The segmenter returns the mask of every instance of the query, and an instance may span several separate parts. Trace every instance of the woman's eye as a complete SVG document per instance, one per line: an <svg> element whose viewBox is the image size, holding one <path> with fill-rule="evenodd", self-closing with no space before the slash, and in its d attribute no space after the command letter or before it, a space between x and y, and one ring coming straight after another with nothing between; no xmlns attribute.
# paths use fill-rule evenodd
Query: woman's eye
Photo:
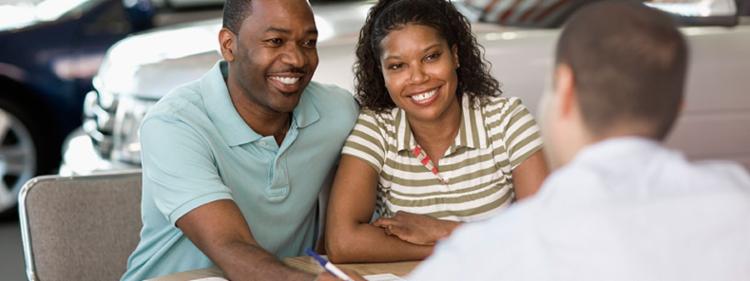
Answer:
<svg viewBox="0 0 750 281"><path fill-rule="evenodd" d="M439 53L435 53L431 54L425 57L425 60L428 61L433 61L438 59L439 58L441 54Z"/></svg>
<svg viewBox="0 0 750 281"><path fill-rule="evenodd" d="M404 65L399 63L400 64L390 64L388 67L388 69L393 70L397 70L399 69Z"/></svg>

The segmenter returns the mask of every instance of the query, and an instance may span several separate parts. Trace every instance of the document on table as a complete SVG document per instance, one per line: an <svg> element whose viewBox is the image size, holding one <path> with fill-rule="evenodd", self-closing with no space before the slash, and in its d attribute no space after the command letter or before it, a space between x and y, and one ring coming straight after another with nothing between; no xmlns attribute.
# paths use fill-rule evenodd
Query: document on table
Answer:
<svg viewBox="0 0 750 281"><path fill-rule="evenodd" d="M405 279L399 277L393 274L387 273L385 274L380 274L368 275L364 276L365 279L369 281L404 281ZM204 278L194 279L190 281L228 281L227 279L220 277L206 277L208 278Z"/></svg>
<svg viewBox="0 0 750 281"><path fill-rule="evenodd" d="M406 280L402 278L393 274L387 273L385 274L380 274L368 275L364 276L365 279L369 281L404 281Z"/></svg>

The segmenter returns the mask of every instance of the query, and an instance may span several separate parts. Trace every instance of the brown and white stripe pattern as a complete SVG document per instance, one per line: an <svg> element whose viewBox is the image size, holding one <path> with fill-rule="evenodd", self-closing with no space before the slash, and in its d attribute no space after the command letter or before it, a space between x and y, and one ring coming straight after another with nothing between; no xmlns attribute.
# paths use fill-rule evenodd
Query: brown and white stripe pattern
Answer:
<svg viewBox="0 0 750 281"><path fill-rule="evenodd" d="M379 113L363 110L341 153L359 158L371 165L379 174L377 210L382 216L390 216L397 211L403 211L430 215L437 218L458 221L472 221L484 219L511 203L515 199L511 174L512 170L542 146L538 127L533 117L518 98L492 97L481 107L474 105L465 94L462 100L462 117L461 126L454 142L437 164L438 176L413 153L418 146L414 139L404 111L398 108L385 113Z"/></svg>

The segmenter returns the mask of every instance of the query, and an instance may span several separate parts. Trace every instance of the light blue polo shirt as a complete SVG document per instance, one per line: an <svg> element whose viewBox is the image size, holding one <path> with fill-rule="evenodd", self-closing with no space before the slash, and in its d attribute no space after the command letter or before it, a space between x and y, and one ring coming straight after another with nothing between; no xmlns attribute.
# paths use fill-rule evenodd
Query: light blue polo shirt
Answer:
<svg viewBox="0 0 750 281"><path fill-rule="evenodd" d="M143 171L142 216L143 225L140 242L128 261L128 268L122 280L141 280L172 273L208 267L215 265L175 226L177 220L190 211L204 204L221 199L231 199L237 204L260 245L279 258L302 255L304 248L312 246L316 235L316 207L319 190L330 181L331 170L338 160L342 146L356 120L358 108L351 94L340 88L311 82L302 95L299 103L293 112L293 122L283 142L279 147L272 136L263 137L249 128L232 105L225 82L226 62L219 62L199 80L177 88L164 97L150 109L141 126L142 163Z"/></svg>

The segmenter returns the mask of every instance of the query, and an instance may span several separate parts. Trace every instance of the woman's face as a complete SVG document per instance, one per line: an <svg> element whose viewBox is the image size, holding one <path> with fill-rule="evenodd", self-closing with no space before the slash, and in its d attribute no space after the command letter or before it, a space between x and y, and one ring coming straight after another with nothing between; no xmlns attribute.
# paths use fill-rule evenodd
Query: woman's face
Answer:
<svg viewBox="0 0 750 281"><path fill-rule="evenodd" d="M380 62L385 84L391 98L397 106L405 110L410 119L425 121L433 121L438 120L451 110L460 110L456 96L458 59L456 47L450 47L445 39L441 37L436 29L424 25L408 24L401 28L393 30L380 42L382 51Z"/></svg>

